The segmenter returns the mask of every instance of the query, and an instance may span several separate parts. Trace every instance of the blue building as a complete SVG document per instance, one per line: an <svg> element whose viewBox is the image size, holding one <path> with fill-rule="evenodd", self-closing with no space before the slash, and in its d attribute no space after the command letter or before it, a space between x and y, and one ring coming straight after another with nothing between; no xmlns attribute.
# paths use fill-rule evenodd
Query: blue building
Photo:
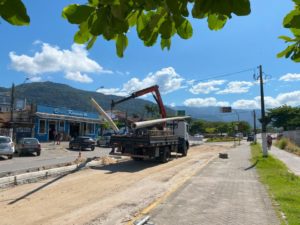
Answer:
<svg viewBox="0 0 300 225"><path fill-rule="evenodd" d="M97 113L86 112L80 111L64 108L60 108L47 106L37 105L34 121L34 136L41 141L50 141L54 140L55 134L59 132L62 136L64 140L68 140L72 137L83 135L88 136L95 138L98 134L102 121Z"/></svg>

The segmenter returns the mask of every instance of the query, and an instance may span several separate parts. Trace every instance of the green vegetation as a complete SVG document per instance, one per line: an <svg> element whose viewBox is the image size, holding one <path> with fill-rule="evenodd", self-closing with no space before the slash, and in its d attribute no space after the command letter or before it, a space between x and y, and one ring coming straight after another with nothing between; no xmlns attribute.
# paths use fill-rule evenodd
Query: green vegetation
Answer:
<svg viewBox="0 0 300 225"><path fill-rule="evenodd" d="M70 4L63 9L62 15L69 23L78 25L78 30L74 36L74 42L81 44L87 43L87 49L91 48L98 38L102 36L106 40L110 40L115 41L117 56L123 57L124 52L128 45L128 41L127 34L132 27L136 27L137 35L143 42L145 46L153 46L159 37L162 50L165 48L170 49L172 37L176 34L183 39L188 39L192 37L193 33L193 28L190 19L206 19L209 29L214 30L218 30L223 28L228 20L235 16L245 16L251 13L250 0L229 0L225 1L215 0L117 0L88 0L86 4ZM283 26L292 32L293 37L281 36L280 38L290 45L283 51L276 56L290 58L296 62L300 62L300 23L298 22L300 17L300 0L293 0L295 6L293 10L287 14L283 21ZM15 25L28 25L30 21L26 8L21 0L0 0L0 16L9 23Z"/></svg>
<svg viewBox="0 0 300 225"><path fill-rule="evenodd" d="M281 127L285 130L291 130L297 128L295 127L300 127L300 107L293 107L285 105L275 108L269 110L266 117L266 121L267 123L271 123L274 127L281 128Z"/></svg>
<svg viewBox="0 0 300 225"><path fill-rule="evenodd" d="M238 141L238 138L230 137L214 137L212 138L208 138L206 142L225 142Z"/></svg>
<svg viewBox="0 0 300 225"><path fill-rule="evenodd" d="M275 143L276 146L281 149L295 154L300 156L300 147L297 146L297 145L287 138L283 138L285 137L282 138Z"/></svg>
<svg viewBox="0 0 300 225"><path fill-rule="evenodd" d="M213 135L214 134L219 136L223 136L225 134L233 136L236 132L235 129L236 125L238 128L238 132L240 132L246 134L250 133L251 129L251 128L248 122L243 121L237 122L238 121L232 122L221 122L219 121L215 122L200 120L193 120L191 123L190 129L190 133L193 135L199 133L204 133Z"/></svg>
<svg viewBox="0 0 300 225"><path fill-rule="evenodd" d="M280 161L269 155L269 158L263 158L262 153L261 146L257 144L255 145L251 145L252 155L252 163L258 161L256 167L262 183L266 185L270 195L276 203L280 204L276 208L279 216L282 211L286 217L287 223L293 225L299 225L300 223L300 178L292 173L290 173L285 165Z"/></svg>

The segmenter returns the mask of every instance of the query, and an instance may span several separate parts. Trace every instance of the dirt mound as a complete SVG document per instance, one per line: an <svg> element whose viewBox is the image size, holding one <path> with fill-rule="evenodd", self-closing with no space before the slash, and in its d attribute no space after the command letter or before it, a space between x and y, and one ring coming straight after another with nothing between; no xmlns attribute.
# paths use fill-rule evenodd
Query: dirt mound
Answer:
<svg viewBox="0 0 300 225"><path fill-rule="evenodd" d="M106 165L113 164L117 162L117 160L108 156L103 157L101 159L103 164Z"/></svg>

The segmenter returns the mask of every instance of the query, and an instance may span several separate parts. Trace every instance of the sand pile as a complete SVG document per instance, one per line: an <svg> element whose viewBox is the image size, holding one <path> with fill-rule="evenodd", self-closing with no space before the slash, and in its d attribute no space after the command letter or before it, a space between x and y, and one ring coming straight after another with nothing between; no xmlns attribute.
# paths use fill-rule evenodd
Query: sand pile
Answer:
<svg viewBox="0 0 300 225"><path fill-rule="evenodd" d="M103 164L106 165L113 164L117 162L116 159L112 158L108 156L103 157L101 159Z"/></svg>

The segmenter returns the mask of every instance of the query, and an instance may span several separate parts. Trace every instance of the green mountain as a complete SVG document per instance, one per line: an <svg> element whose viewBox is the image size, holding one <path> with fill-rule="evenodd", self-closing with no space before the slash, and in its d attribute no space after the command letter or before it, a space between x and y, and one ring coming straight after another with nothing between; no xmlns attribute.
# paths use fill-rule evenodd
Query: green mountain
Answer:
<svg viewBox="0 0 300 225"><path fill-rule="evenodd" d="M63 107L70 108L76 110L91 112L96 112L89 100L90 97L93 97L104 110L110 110L111 101L121 99L122 97L111 95L104 95L104 94L95 92L80 90L64 84L49 82L34 82L32 83L27 83L19 85L15 87L15 94L16 98L22 99L26 98L27 102L42 105L57 107ZM142 115L140 116L146 115L145 105L156 105L152 102L141 99L131 99L118 105L113 108L119 110L123 112L127 111L128 115L137 114ZM10 89L0 87L0 92L10 91ZM167 109L168 113L174 112L171 109Z"/></svg>

